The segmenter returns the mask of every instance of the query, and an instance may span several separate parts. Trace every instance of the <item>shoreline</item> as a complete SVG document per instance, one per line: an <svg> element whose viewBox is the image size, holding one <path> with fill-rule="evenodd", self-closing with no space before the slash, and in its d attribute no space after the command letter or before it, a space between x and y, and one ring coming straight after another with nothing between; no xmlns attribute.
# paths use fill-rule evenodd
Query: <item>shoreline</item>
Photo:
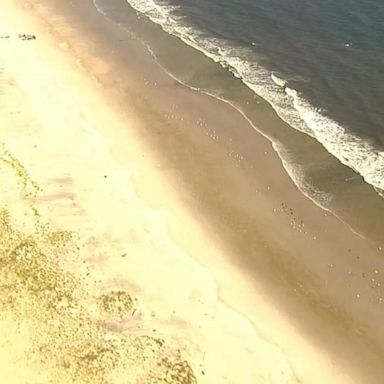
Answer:
<svg viewBox="0 0 384 384"><path fill-rule="evenodd" d="M331 212L348 225L356 232L372 241L382 243L383 233L381 223L384 212L384 202L373 187L364 181L363 178L328 152L319 141L294 129L278 117L274 107L267 101L252 91L226 69L206 57L204 53L189 46L176 37L163 31L159 25L147 20L147 17L136 17L132 15L134 11L123 1L110 3L105 9L97 9L103 16L140 40L153 58L164 70L169 75L183 85L228 103L236 109L255 127L256 131L269 139L291 178L303 193L318 205ZM176 59L183 56L184 60ZM174 56L176 60L170 60ZM208 76L212 79L207 81Z"/></svg>
<svg viewBox="0 0 384 384"><path fill-rule="evenodd" d="M320 114L316 107L307 100L302 98L299 92L294 89L289 88L288 82L275 76L273 70L267 70L265 67L262 72L269 73L268 78L270 78L286 98L290 99L294 107L292 111L286 111L280 102L274 103L273 98L269 98L268 92L264 92L263 88L269 88L267 84L259 86L248 78L250 70L241 70L235 64L231 63L231 58L224 55L213 53L201 45L196 43L194 39L189 39L181 32L183 24L179 25L181 31L177 27L166 28L170 26L162 18L169 19L165 15L169 11L159 10L155 7L148 13L148 8L142 7L138 4L132 4L128 1L130 12L140 13L139 8L143 12L139 18L151 20L150 24L156 24L163 33L173 37L168 41L173 42L175 37L186 45L193 48L192 50L203 54L204 56L217 63L221 63L220 66L232 72L234 77L241 79L241 82L254 92L256 96L261 98L271 106L279 118L297 131L302 132L313 138L333 157L344 166L353 171L353 172L344 171L346 175L352 174L352 178L362 179L369 187L365 189L373 188L380 197L380 186L376 183L381 183L377 174L375 178L366 170L370 166L363 167L360 163L365 161L360 158L357 164L350 161L349 157L355 152L359 154L364 146L364 140L351 131L344 132L344 129L340 121L334 120L329 116ZM316 126L316 121L320 120L332 129L334 134L333 141L324 134L324 130ZM97 4L97 0L92 0L98 11L114 22L113 12L109 15L110 8L107 6L107 11L103 11L103 7ZM370 149L365 156L369 158L376 152L374 144L365 143ZM273 137L259 129L258 131L269 138L273 142ZM345 151L344 156L342 152L344 146L351 148L352 146L353 150ZM247 112L242 111L241 106L238 106L232 105L247 116ZM199 89L182 81L178 80L183 84L194 89ZM294 118L289 116L291 112L299 115ZM156 53L152 54L161 66L161 60L156 59ZM275 88L271 93L275 94L279 92ZM231 99L221 98L224 100L231 103ZM177 78L163 67L172 77ZM124 22L120 21L119 24L125 27ZM360 148L353 145L358 143L360 144ZM279 155L283 160L284 158L280 152ZM266 79L260 79L263 84ZM152 33L145 34L146 38ZM340 137L343 137L345 141L341 141ZM337 141L339 146L334 146ZM354 193L358 193L357 187ZM150 50L151 41L148 45ZM199 35L198 30L194 31ZM203 35L199 36L204 40ZM128 32L130 27L126 27ZM173 51L177 54L177 49ZM248 120L252 121L251 116ZM315 127L311 130L310 126ZM225 38L222 43L225 44ZM211 95L220 99L220 97ZM300 108L303 114L299 112ZM296 178L296 184L299 182ZM168 53L172 53L171 49ZM204 91L209 94L209 91Z"/></svg>
<svg viewBox="0 0 384 384"><path fill-rule="evenodd" d="M24 133L10 135L6 141L11 142L11 150L46 189L38 205L43 215L60 227L79 231L87 262L94 270L91 276L104 280L105 285L128 287L149 307L156 308L158 319L152 321L149 309L143 310L145 320L154 325L174 344L185 350L193 367L199 370L198 356L204 348L209 349L204 374L198 372L198 382L224 382L221 363L226 369L227 380L246 382L272 374L274 382L323 382L327 371L329 382L356 382L343 375L352 360L343 365L330 354L326 358L320 350L343 352L341 360L350 357L347 349L370 339L365 333L357 339L347 320L340 332L335 323L344 317L337 316L332 320L330 305L343 305L354 312L354 321L366 320L379 321L379 310L372 306L365 307L349 302L351 297L338 296L339 283L313 284L316 279L333 278L328 265L333 259L330 251L341 254L340 264L333 267L335 275L342 276L343 261L352 260L345 246L353 246L355 254L365 253L369 270L379 263L377 252L353 234L335 218L329 217L302 196L285 173L277 156L264 139L255 136L248 124L232 109L177 85L157 69L147 56L139 55L126 77L122 71L114 71L114 60L123 55L102 56L116 35L96 43L99 34L83 33L68 51L81 16L71 24L65 18L57 20L59 14L45 13L45 22L56 21L54 32L48 35L46 28L39 28L38 49L23 57L30 63L33 56L39 58L32 67L42 83L30 83L19 64L14 75L29 96L28 108L39 118L40 140L47 145L40 150L37 161L28 146L32 139ZM372 360L371 372L358 372L373 383L380 371L374 350L363 359L362 366ZM291 206L317 241L306 238L292 224ZM34 95L46 95L53 94L52 107L58 116L45 114L46 105L32 102ZM63 184L63 174L67 183L64 196L56 191L57 183L48 182L53 176ZM41 74L50 67L59 83L49 88L50 81ZM68 126L70 134L58 133L54 142L51 122L64 129ZM365 292L365 281L359 281L346 293ZM335 334L344 333L351 341L340 338L341 347L330 343ZM39 174L42 164L52 159L56 168ZM310 332L320 324L319 337L327 336L323 346ZM114 255L129 253L130 265L122 264L121 257L107 255L113 249ZM328 254L328 261L303 257L307 251L321 257ZM74 213L65 203L69 193L76 207ZM245 157L238 161L227 155L232 150ZM126 237L133 243L131 252L124 252ZM90 241L93 230L105 245ZM178 318L170 316L172 305L177 305ZM203 310L214 312L210 320L205 320ZM166 115L172 108L176 117L170 122ZM268 173L259 164L268 157ZM252 371L248 369L255 360L263 362ZM224 356L219 356L228 344L233 348ZM203 129L196 120L196 110L200 113ZM275 373L277 360L284 374ZM223 132L215 132L216 124L222 124ZM167 300L158 296L160 291L167 292ZM281 184L286 193L282 207ZM252 155L256 144L262 153ZM293 257L293 266L285 262L287 257ZM245 255L255 256L255 260L243 260ZM241 128L237 133L230 128L235 124ZM68 123L57 125L63 115ZM76 66L77 59L83 68L82 74ZM131 45L138 53L141 49L131 41ZM41 59L45 57L53 60L49 65ZM57 98L56 93L63 91L64 99ZM257 191L257 201L248 198ZM361 265L357 265L356 272L365 271ZM68 145L61 148L59 137ZM181 273L175 278L172 267ZM226 121L218 120L218 110ZM23 48L19 47L17 54L22 57ZM109 46L113 53L117 43ZM63 68L71 71L62 76ZM312 368L304 368L303 360ZM144 64L140 73L137 64ZM79 157L71 161L74 152ZM233 368L222 361L232 362ZM174 335L175 327L181 334ZM320 368L323 375L317 378Z"/></svg>

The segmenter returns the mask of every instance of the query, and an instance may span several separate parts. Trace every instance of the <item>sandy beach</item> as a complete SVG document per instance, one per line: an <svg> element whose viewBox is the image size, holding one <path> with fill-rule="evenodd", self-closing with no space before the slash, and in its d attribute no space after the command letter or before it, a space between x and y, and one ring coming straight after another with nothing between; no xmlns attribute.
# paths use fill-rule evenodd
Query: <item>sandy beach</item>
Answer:
<svg viewBox="0 0 384 384"><path fill-rule="evenodd" d="M0 7L0 236L1 293L0 298L0 369L4 383L258 383L338 383L381 383L383 375L384 330L381 324L384 306L382 244L356 234L334 215L320 208L301 193L289 177L269 141L255 131L248 121L231 106L179 84L159 67L145 48L98 12L91 1L16 1L5 1ZM276 119L272 109L260 102L260 123Z"/></svg>

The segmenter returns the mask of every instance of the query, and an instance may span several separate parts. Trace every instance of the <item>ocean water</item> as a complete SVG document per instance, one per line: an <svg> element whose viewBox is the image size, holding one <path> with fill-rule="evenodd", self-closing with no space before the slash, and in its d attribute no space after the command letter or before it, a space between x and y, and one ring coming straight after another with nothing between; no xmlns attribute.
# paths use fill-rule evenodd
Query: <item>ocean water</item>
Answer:
<svg viewBox="0 0 384 384"><path fill-rule="evenodd" d="M255 128L271 140L288 172L303 192L324 208L331 209L352 193L356 193L356 201L371 199L368 209L384 214L384 206L372 197L382 200L384 188L384 4L379 0L322 0L292 0L283 2L276 0L93 0L99 11L125 27L143 41L160 64L174 77L185 84L227 101L240 110ZM259 123L252 107L259 97L267 101L286 124L281 127L268 127Z"/></svg>

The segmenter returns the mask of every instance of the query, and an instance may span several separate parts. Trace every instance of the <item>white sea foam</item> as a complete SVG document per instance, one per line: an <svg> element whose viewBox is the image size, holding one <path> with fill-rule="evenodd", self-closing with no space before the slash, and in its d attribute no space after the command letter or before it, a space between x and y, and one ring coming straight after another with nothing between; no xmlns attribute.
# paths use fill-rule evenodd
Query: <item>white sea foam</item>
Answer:
<svg viewBox="0 0 384 384"><path fill-rule="evenodd" d="M282 144L278 142L274 142L273 147L279 155L281 159L285 169L298 188L308 197L318 205L322 208L328 207L333 197L331 194L321 190L317 188L312 184L308 182L305 176L305 171L301 165L295 164L291 161L290 156Z"/></svg>
<svg viewBox="0 0 384 384"><path fill-rule="evenodd" d="M272 73L271 74L271 78L275 84L281 87L285 88L286 84L287 86L287 81L277 76L276 74Z"/></svg>
<svg viewBox="0 0 384 384"><path fill-rule="evenodd" d="M362 175L366 182L374 186L380 193L384 188L384 152L375 148L370 141L353 134L339 124L323 115L321 110L315 108L295 90L288 87L285 80L258 64L256 55L252 48L240 47L235 47L224 39L209 36L193 27L185 24L186 20L174 13L180 8L166 4L164 1L144 0L127 0L132 7L147 16L151 20L161 26L163 30L179 38L187 44L200 51L213 60L229 70L258 95L270 103L278 115L292 127L315 138L333 155L343 163ZM289 170L289 166L284 164L296 183L300 178L297 173ZM252 56L256 60L249 60Z"/></svg>
<svg viewBox="0 0 384 384"><path fill-rule="evenodd" d="M286 89L287 94L292 98L294 107L299 113L302 119L312 131L319 142L321 142L326 149L343 163L362 175L366 182L372 185L379 190L384 190L384 151L378 150L368 138L364 139L351 133L347 129L336 122L324 116L307 101L300 96L297 91L287 88Z"/></svg>
<svg viewBox="0 0 384 384"><path fill-rule="evenodd" d="M198 50L225 68L229 69L235 77L240 79L257 94L268 101L281 118L296 129L308 134L312 135L312 133L304 123L297 112L293 109L291 101L284 91L282 87L283 80L274 75L274 79L281 83L278 84L271 80L271 73L255 61L249 61L249 57L256 54L249 48L232 46L227 40L220 38L209 36L193 27L185 24L185 19L175 16L174 13L180 7L165 5L165 3L157 3L152 0L127 0L132 7L138 11L145 14L150 20L160 25L164 31L177 37L190 46ZM180 23L176 24L170 21L170 18L179 19Z"/></svg>

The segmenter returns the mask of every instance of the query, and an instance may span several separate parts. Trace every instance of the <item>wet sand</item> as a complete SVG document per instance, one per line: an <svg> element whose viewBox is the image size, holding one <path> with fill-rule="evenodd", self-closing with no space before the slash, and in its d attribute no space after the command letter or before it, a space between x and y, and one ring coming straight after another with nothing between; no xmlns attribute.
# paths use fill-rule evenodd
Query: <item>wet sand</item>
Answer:
<svg viewBox="0 0 384 384"><path fill-rule="evenodd" d="M20 193L20 172L13 174L2 170L3 185L10 185L1 203L14 218L18 233L38 233L36 242L44 244L48 231L70 232L73 250L64 253L51 268L69 271L82 294L74 299L76 311L86 318L86 326L102 340L117 336L121 349L135 336L164 340L168 350L161 349L148 359L155 363L160 355L172 356L171 361L187 361L199 383L362 383L380 383L382 375L383 331L381 324L383 305L381 246L358 236L331 214L322 210L301 194L288 176L269 142L259 135L238 112L230 106L182 86L163 72L138 42L129 39L123 30L102 17L88 1L67 4L51 1L45 3L20 1L2 6L1 35L11 36L0 41L2 130L0 140L35 183L30 194ZM134 382L149 382L142 350L135 349L135 366L142 367L133 373L127 370L129 358L120 352L118 362L108 365L97 359L90 382L120 382L124 376ZM1 355L1 365L17 383L26 382L30 371L37 372L26 363L26 348L17 348L18 357L8 362L9 349L20 341L9 337ZM33 353L34 361L60 382L75 382L72 369L58 369L57 352L54 348ZM73 335L68 331L65 338L73 367L85 358L73 345ZM22 328L20 324L28 324L28 315L19 318L11 311L10 320L5 315L2 329ZM137 308L121 302L113 292L122 292L137 299ZM38 37L33 42L18 39L18 33L32 33ZM260 121L272 114L268 107L260 102ZM50 334L44 317L37 324L40 333ZM103 308L111 309L102 297L112 294L112 312L105 315ZM192 379L180 374L173 382L190 383ZM76 380L86 382L88 364ZM35 338L23 329L34 351ZM50 231L41 228L41 221L49 224ZM167 366L156 377L167 375ZM63 321L72 321L73 317L65 315Z"/></svg>

